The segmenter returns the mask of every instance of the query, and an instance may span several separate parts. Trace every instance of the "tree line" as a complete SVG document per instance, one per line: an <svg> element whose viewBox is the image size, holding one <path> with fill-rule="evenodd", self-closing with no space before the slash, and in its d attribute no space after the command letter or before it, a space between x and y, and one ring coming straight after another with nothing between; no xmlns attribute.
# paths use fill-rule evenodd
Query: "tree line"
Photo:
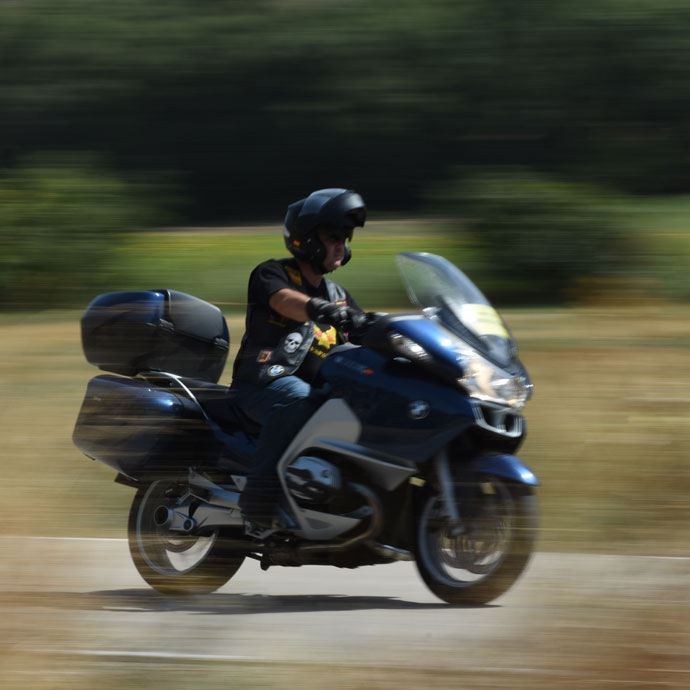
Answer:
<svg viewBox="0 0 690 690"><path fill-rule="evenodd" d="M380 209L417 209L430 186L447 178L455 166L522 165L639 193L690 191L690 5L677 0L520 0L429 0L423 3L401 0L332 2L325 0L119 0L115 2L28 0L0 5L0 42L3 68L0 72L0 164L9 168L28 151L91 151L105 154L119 170L145 173L179 185L186 201L182 211L189 219L271 218L296 196L317 186L339 184L360 188Z"/></svg>
<svg viewBox="0 0 690 690"><path fill-rule="evenodd" d="M320 186L350 186L363 193L374 212L415 213L458 207L455 198L439 199L439 194L490 170L528 170L528 175L636 194L690 192L690 6L680 0L463 0L348 0L119 0L113 3L90 0L14 0L0 4L0 167L8 177L21 168L29 156L61 156L68 164L87 153L162 205L179 222L235 223L281 219L286 204Z"/></svg>

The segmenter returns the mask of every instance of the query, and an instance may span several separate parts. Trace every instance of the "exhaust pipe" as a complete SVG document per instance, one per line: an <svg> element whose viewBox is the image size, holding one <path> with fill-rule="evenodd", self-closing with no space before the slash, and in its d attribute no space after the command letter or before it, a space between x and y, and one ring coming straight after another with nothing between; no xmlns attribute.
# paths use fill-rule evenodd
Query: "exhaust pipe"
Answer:
<svg viewBox="0 0 690 690"><path fill-rule="evenodd" d="M345 541L332 544L313 544L301 545L296 550L298 554L321 553L330 553L346 551L358 544L376 537L381 531L384 525L383 518L383 509L377 495L372 490L365 486L358 483L348 482L348 486L352 488L362 495L372 510L371 520L367 529L363 532Z"/></svg>
<svg viewBox="0 0 690 690"><path fill-rule="evenodd" d="M366 501L372 512L370 523L364 531L342 542L327 544L305 544L295 547L286 548L284 547L265 552L261 562L261 570L267 570L271 565L286 566L299 566L308 564L319 563L318 557L347 551L358 544L375 539L384 528L383 509L377 495L370 489L360 484L349 482L348 486L358 492Z"/></svg>
<svg viewBox="0 0 690 690"><path fill-rule="evenodd" d="M182 512L176 511L168 506L160 505L153 511L153 518L157 527L171 531L185 533L189 533L195 528L196 524L195 520Z"/></svg>

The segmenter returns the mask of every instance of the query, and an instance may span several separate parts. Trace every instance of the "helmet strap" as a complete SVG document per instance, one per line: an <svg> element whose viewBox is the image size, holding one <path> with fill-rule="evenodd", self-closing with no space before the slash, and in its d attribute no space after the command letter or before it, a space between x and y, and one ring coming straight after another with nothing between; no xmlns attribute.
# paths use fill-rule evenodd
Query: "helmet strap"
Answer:
<svg viewBox="0 0 690 690"><path fill-rule="evenodd" d="M312 261L310 265L313 271L318 275L323 275L327 273L329 273L322 264L316 261Z"/></svg>

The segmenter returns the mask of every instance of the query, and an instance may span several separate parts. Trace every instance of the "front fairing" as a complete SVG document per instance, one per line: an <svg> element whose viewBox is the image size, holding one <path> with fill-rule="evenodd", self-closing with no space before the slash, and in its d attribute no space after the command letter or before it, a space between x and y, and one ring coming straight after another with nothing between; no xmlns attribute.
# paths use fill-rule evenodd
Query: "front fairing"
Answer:
<svg viewBox="0 0 690 690"><path fill-rule="evenodd" d="M416 343L428 357L427 365L442 364L448 376L454 376L459 384L474 398L519 409L530 396L532 387L526 371L517 356L517 346L507 326L488 300L464 273L442 257L427 253L401 253L397 259L397 265L411 303L422 312L423 318L401 321L397 327L403 337L397 343L408 346L412 359ZM425 359L421 355L418 359L423 364Z"/></svg>
<svg viewBox="0 0 690 690"><path fill-rule="evenodd" d="M509 367L517 357L517 348L514 340L503 320L483 294L461 270L442 257L427 253L400 253L397 258L398 270L412 304L421 310L425 316L470 345L501 367Z"/></svg>

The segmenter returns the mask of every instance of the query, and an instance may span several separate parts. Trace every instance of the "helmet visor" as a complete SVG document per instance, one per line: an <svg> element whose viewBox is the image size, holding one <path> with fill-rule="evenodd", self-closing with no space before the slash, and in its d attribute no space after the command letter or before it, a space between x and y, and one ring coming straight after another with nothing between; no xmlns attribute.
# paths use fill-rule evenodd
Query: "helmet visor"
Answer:
<svg viewBox="0 0 690 690"><path fill-rule="evenodd" d="M342 228L320 227L318 230L319 237L331 239L336 242L340 242L344 243L352 240L354 228Z"/></svg>

